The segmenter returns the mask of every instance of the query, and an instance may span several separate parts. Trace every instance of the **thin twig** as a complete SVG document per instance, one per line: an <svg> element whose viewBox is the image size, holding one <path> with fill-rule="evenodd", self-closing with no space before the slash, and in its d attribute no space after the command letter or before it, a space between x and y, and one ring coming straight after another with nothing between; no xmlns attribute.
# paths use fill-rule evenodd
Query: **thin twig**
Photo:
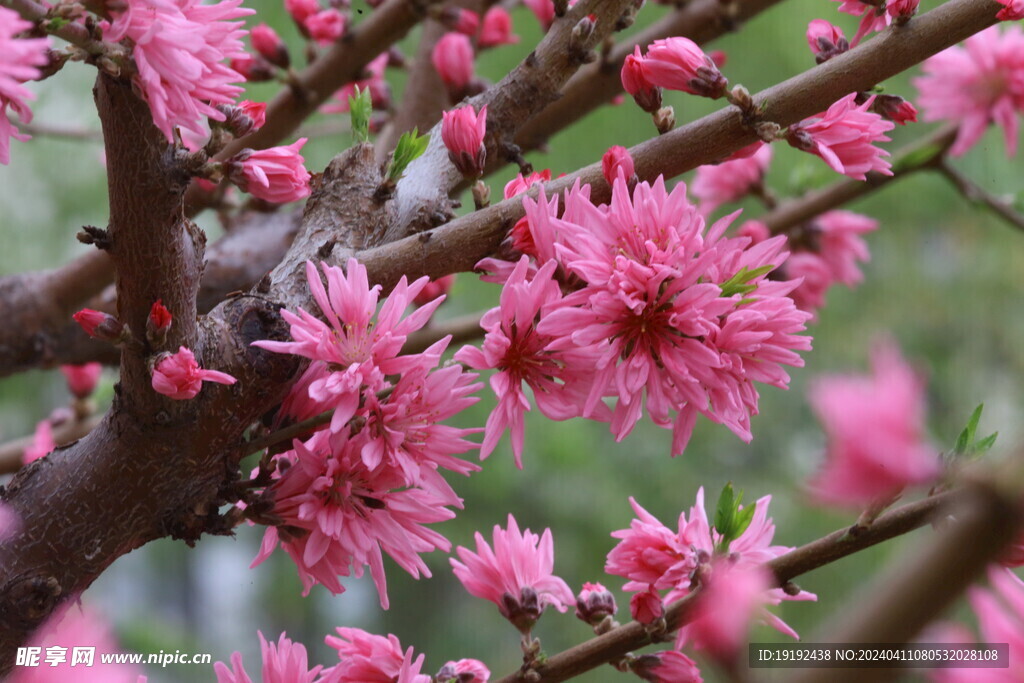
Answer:
<svg viewBox="0 0 1024 683"><path fill-rule="evenodd" d="M275 445L305 435L321 426L330 423L335 411L330 410L276 431L259 438L244 443L246 455L258 452Z"/></svg>
<svg viewBox="0 0 1024 683"><path fill-rule="evenodd" d="M82 141L102 141L102 133L98 130L68 128L41 123L22 123L18 125L22 132L33 136L62 138L71 140Z"/></svg>
<svg viewBox="0 0 1024 683"><path fill-rule="evenodd" d="M1011 204L993 195L951 166L946 159L935 167L957 190L964 198L975 204L986 207L1009 224L1018 230L1024 231L1024 216L1016 211Z"/></svg>

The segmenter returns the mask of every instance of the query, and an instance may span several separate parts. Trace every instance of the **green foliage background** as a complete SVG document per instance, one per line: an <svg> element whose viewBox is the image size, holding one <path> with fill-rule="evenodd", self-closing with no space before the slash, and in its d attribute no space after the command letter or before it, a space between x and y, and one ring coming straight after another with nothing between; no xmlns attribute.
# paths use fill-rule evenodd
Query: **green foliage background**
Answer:
<svg viewBox="0 0 1024 683"><path fill-rule="evenodd" d="M1001 432L995 457L1018 442L1024 318L1021 304L1024 238L983 210L970 206L937 176L919 173L848 207L880 219L881 229L867 238L872 252L864 284L855 291L836 288L810 332L815 340L805 368L795 370L790 391L764 389L753 444L744 444L724 428L702 420L685 455L669 458L670 433L643 422L623 443L615 443L604 425L582 421L554 423L532 414L528 420L524 471L516 470L506 441L474 477L454 482L466 505L457 519L438 527L456 545L471 545L474 530L489 531L512 511L524 527L554 530L557 572L576 589L585 581L604 581L616 590L622 582L602 575L612 530L626 527L631 519L630 495L671 527L704 485L712 502L725 481L745 490L747 500L770 494L778 544L799 545L851 522L851 517L808 506L799 489L819 461L822 438L804 399L809 380L820 373L865 370L870 340L889 334L929 379L929 421L937 448L949 448L976 403L987 402L980 433ZM492 605L469 596L455 580L442 553L426 557L435 578L415 582L389 561L390 612L381 612L371 583L351 580L347 593L333 598L320 586L304 599L292 564L281 554L255 570L246 569L261 538L259 530L243 528L236 539L208 538L195 551L173 542L157 542L118 561L85 597L113 621L125 647L144 652L210 652L221 661L240 648L253 674L258 668L257 628L274 640L282 630L309 646L312 660L331 665L336 656L322 641L338 625L358 626L376 633L393 633L428 656L426 671L434 672L447 660L470 656L485 661L497 677L517 668L518 638ZM13 165L0 168L0 274L54 266L84 251L73 236L81 224L105 224L106 196L99 143L42 138L13 145ZM803 35L808 20L824 16L853 34L856 21L822 0L788 0L712 45L728 53L725 75L755 92L813 66ZM606 107L552 140L548 153L529 155L535 165L561 174L596 161L610 144L632 145L655 134L647 116L629 102ZM781 605L776 611L807 638L834 617L882 564L917 541L908 539L865 552L807 576L799 584L820 596L818 602ZM39 371L5 379L0 385L0 437L22 436L68 396L58 373ZM92 72L78 64L39 86L36 109L39 122L99 129L89 102ZM1006 159L1000 138L992 132L956 166L995 193L1019 193L1023 181L1019 161ZM819 160L778 144L768 182L780 195L791 195L838 179ZM477 71L496 81L541 37L535 19L521 7L512 13L522 43L483 54ZM498 289L462 274L439 318L481 310L495 303ZM590 630L571 616L550 612L536 629L549 653L586 639ZM311 169L319 169L350 142L346 133L311 140L304 150ZM298 36L277 0L250 2L301 54ZM666 95L682 124L722 105L678 93ZM153 682L215 679L206 667L176 666L147 672ZM459 420L465 426L482 426L494 401L488 396ZM895 131L891 150L926 133L928 126L919 124ZM914 97L907 75L885 83L886 91ZM615 680L620 675L607 668L580 678L591 683ZM641 13L641 25L664 14L667 8L651 5ZM512 174L508 171L489 180L495 197ZM273 86L253 86L253 99L270 98ZM109 399L114 373L108 370L100 399ZM388 73L398 95L406 74L392 71ZM776 633L760 627L754 640L778 640ZM220 228L206 216L202 223L214 238ZM413 55L418 31L402 44ZM750 203L744 217L755 217L761 209ZM625 618L628 598L618 593Z"/></svg>

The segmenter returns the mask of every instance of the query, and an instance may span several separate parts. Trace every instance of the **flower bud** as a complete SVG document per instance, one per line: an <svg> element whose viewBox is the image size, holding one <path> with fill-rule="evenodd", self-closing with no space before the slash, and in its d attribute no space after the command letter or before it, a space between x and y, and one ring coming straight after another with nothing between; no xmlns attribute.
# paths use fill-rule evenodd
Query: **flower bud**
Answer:
<svg viewBox="0 0 1024 683"><path fill-rule="evenodd" d="M592 626L599 624L607 617L614 615L618 609L613 595L600 583L584 583L583 588L577 597L576 608L576 617Z"/></svg>
<svg viewBox="0 0 1024 683"><path fill-rule="evenodd" d="M479 15L472 11L465 9L450 6L446 6L440 10L439 21L445 25L448 29L469 36L473 36L477 32L480 22Z"/></svg>
<svg viewBox="0 0 1024 683"><path fill-rule="evenodd" d="M286 9L294 21L300 28L304 28L307 19L321 11L319 0L284 0L284 4Z"/></svg>
<svg viewBox="0 0 1024 683"><path fill-rule="evenodd" d="M220 104L215 108L226 116L222 124L236 139L262 127L265 121L266 104L245 100L235 105Z"/></svg>
<svg viewBox="0 0 1024 683"><path fill-rule="evenodd" d="M919 6L920 0L889 0L886 4L886 12L898 23L905 23L909 18L915 14Z"/></svg>
<svg viewBox="0 0 1024 683"><path fill-rule="evenodd" d="M147 328L146 332L148 341L154 346L161 346L166 339L167 334L171 327L172 321L172 316L170 312L162 303L162 299L159 299L152 305L150 313L147 319Z"/></svg>
<svg viewBox="0 0 1024 683"><path fill-rule="evenodd" d="M602 173L607 183L611 186L617 177L621 174L628 183L635 177L635 169L633 160L628 151L622 146L613 146L607 150L602 159Z"/></svg>
<svg viewBox="0 0 1024 683"><path fill-rule="evenodd" d="M675 125L674 109L669 105L668 107L663 107L654 113L653 118L655 124L660 134L664 134L672 130Z"/></svg>
<svg viewBox="0 0 1024 683"><path fill-rule="evenodd" d="M338 40L344 34L347 25L346 16L336 9L325 9L307 18L304 25L309 37L322 46L330 45Z"/></svg>
<svg viewBox="0 0 1024 683"><path fill-rule="evenodd" d="M275 74L274 67L259 55L252 55L248 53L231 59L230 64L230 68L238 73L248 82L261 82L268 81L274 78Z"/></svg>
<svg viewBox="0 0 1024 683"><path fill-rule="evenodd" d="M469 38L465 34L450 32L441 38L434 47L432 53L432 63L454 99L461 99L462 94L474 76L474 52Z"/></svg>
<svg viewBox="0 0 1024 683"><path fill-rule="evenodd" d="M634 54L626 56L620 76L623 87L634 99L639 107L645 111L652 114L660 108L662 101L661 90L648 81L644 74L642 66L642 57L639 46L635 46Z"/></svg>
<svg viewBox="0 0 1024 683"><path fill-rule="evenodd" d="M468 105L442 114L442 139L448 151L450 160L463 175L469 177L476 177L482 175L486 159L486 148L484 144L484 138L486 130L486 105L481 110L478 116L472 106Z"/></svg>
<svg viewBox="0 0 1024 683"><path fill-rule="evenodd" d="M95 389L102 371L102 365L98 362L93 362L80 365L61 365L60 370L64 375L70 392L78 399L84 399L91 395Z"/></svg>
<svg viewBox="0 0 1024 683"><path fill-rule="evenodd" d="M870 108L870 110L899 125L905 125L909 122L917 122L917 111L913 104L899 96L882 94L876 96Z"/></svg>
<svg viewBox="0 0 1024 683"><path fill-rule="evenodd" d="M448 661L434 677L435 683L487 683L491 674L489 670L482 662L472 659L463 659L456 661Z"/></svg>
<svg viewBox="0 0 1024 683"><path fill-rule="evenodd" d="M127 330L121 322L113 316L103 312L87 308L79 311L72 316L87 334L95 338L115 343L122 341Z"/></svg>
<svg viewBox="0 0 1024 683"><path fill-rule="evenodd" d="M645 591L635 593L630 601L630 608L631 614L635 620L643 624L648 625L653 623L664 616L664 606L661 598L657 592L652 589Z"/></svg>
<svg viewBox="0 0 1024 683"><path fill-rule="evenodd" d="M252 28L250 35L250 40L253 48L268 62L286 70L290 65L290 57L287 47L272 27L264 23Z"/></svg>
<svg viewBox="0 0 1024 683"><path fill-rule="evenodd" d="M512 19L508 12L500 6L495 6L488 10L483 17L482 25L478 39L478 47L482 49L501 45L518 43L519 37L512 33Z"/></svg>
<svg viewBox="0 0 1024 683"><path fill-rule="evenodd" d="M810 22L806 34L806 38L811 50L816 58L816 62L820 64L837 55L846 52L850 46L841 29L822 19L815 19Z"/></svg>
<svg viewBox="0 0 1024 683"><path fill-rule="evenodd" d="M691 40L682 36L653 41L648 50L646 56L641 59L641 66L646 79L654 85L714 99L721 97L725 92L728 82L720 72L714 62Z"/></svg>

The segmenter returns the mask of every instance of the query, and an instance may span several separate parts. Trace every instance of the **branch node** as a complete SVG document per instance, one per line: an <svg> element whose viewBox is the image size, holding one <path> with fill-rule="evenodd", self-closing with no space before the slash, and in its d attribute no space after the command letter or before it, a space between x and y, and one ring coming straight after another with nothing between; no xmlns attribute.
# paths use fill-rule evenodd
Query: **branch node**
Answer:
<svg viewBox="0 0 1024 683"><path fill-rule="evenodd" d="M100 228L94 226L86 225L77 233L76 237L81 244L94 245L101 250L108 250L111 245L109 234L106 229Z"/></svg>

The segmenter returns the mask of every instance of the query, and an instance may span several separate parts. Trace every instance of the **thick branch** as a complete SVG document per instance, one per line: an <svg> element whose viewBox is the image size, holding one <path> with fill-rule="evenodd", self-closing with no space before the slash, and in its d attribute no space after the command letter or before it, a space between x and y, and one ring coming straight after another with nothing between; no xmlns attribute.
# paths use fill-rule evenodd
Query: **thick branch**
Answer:
<svg viewBox="0 0 1024 683"><path fill-rule="evenodd" d="M941 494L897 508L881 516L861 533L855 536L849 534L846 528L791 551L767 563L780 586L802 574L923 526L936 517L936 511L949 505L956 496L953 494ZM538 670L540 677L536 683L554 683L566 680L614 660L653 642L645 627L638 622L631 622L551 657ZM672 632L689 621L695 601L692 595L675 602L667 611L665 616L668 630ZM497 683L515 683L521 680L518 673L501 678Z"/></svg>
<svg viewBox="0 0 1024 683"><path fill-rule="evenodd" d="M991 0L952 0L900 27L895 25L861 46L757 95L754 101L764 108L765 119L786 126L819 113L848 93L865 90L994 23L999 5ZM509 229L524 213L520 196L465 216L434 230L360 253L358 257L368 266L373 281L391 287L401 275L439 277L451 273L472 270L477 262L495 251ZM631 149L638 175L642 180L652 180L660 174L670 178L702 165L715 162L757 139L755 133L744 127L737 109L728 107ZM577 181L591 184L593 201L606 201L610 191L602 176L599 162L546 184L548 195L565 190Z"/></svg>

